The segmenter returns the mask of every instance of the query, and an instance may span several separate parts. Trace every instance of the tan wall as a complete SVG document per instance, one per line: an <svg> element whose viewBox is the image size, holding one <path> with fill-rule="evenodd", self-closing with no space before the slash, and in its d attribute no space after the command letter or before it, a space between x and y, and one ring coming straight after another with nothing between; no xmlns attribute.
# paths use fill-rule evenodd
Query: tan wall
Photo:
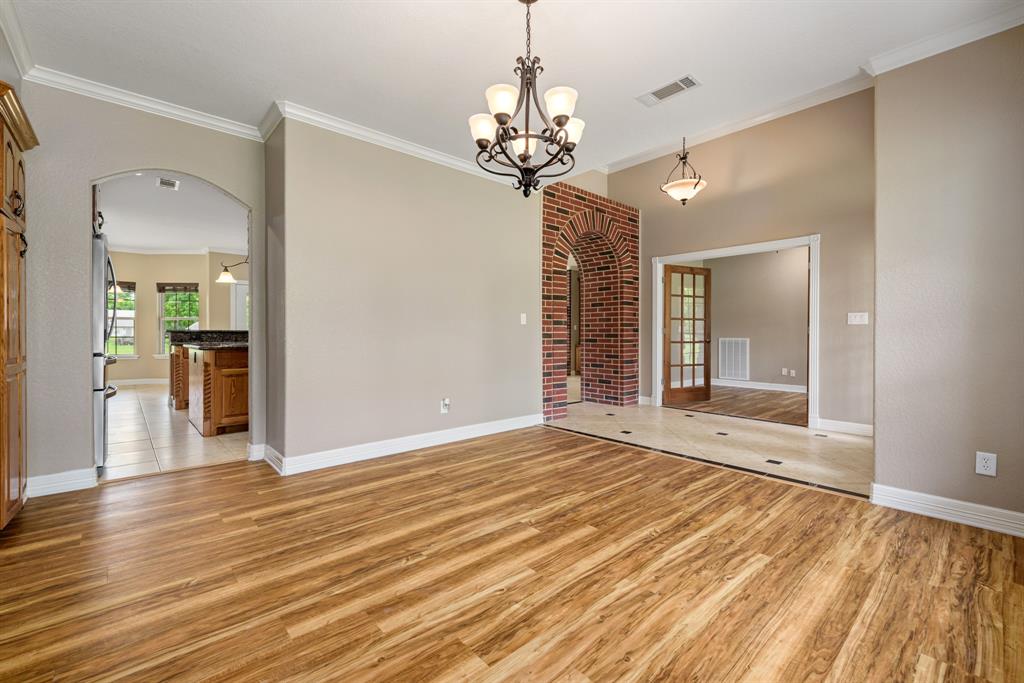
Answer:
<svg viewBox="0 0 1024 683"><path fill-rule="evenodd" d="M222 271L221 262L228 265L236 263L244 259L244 255L215 252L209 252L207 257L208 265L207 277L209 283L207 300L206 329L217 330L223 330L232 329L231 310L232 286L225 284L219 284L215 282ZM243 264L230 268L236 280L249 282L250 276L249 264Z"/></svg>
<svg viewBox="0 0 1024 683"><path fill-rule="evenodd" d="M574 186L594 193L603 197L608 197L608 174L598 170L592 170L569 178L566 182Z"/></svg>
<svg viewBox="0 0 1024 683"><path fill-rule="evenodd" d="M711 270L712 295L711 300L712 361L711 366L712 378L718 378L718 350L720 337L745 337L750 339L750 381L803 386L807 384L808 310L808 247L706 260L702 266ZM781 368L796 369L796 377L782 376Z"/></svg>
<svg viewBox="0 0 1024 683"><path fill-rule="evenodd" d="M91 339L91 183L114 173L143 168L175 170L200 176L231 193L253 209L253 226L263 226L263 147L260 143L25 81L20 94L41 145L26 154L28 196L35 199L29 209L28 296L28 426L29 476L35 476L92 466ZM257 346L251 349L251 378L254 395L263 395L264 350ZM262 263L264 230L255 228L252 237L255 263ZM263 425L264 405L253 405L254 425ZM254 325L263 325L262 311L255 307ZM263 435L255 427L251 439L260 443Z"/></svg>
<svg viewBox="0 0 1024 683"><path fill-rule="evenodd" d="M877 257L876 481L882 484L1024 512L1024 265L1024 27L1020 27L878 76L876 83L878 178ZM974 474L975 454L979 450L998 453L998 477L992 478Z"/></svg>
<svg viewBox="0 0 1024 683"><path fill-rule="evenodd" d="M651 394L651 257L821 233L821 380L820 417L863 424L872 422L872 326L846 326L846 312L867 311L873 315L874 186L873 90L867 90L693 147L689 161L710 181L708 187L685 208L670 200L658 189L675 160L671 154L609 175L609 197L641 208L641 395Z"/></svg>
<svg viewBox="0 0 1024 683"><path fill-rule="evenodd" d="M286 126L282 121L265 142L265 182L267 225L267 413L266 444L281 454L285 454L285 418L286 372L285 335L286 330L285 289L285 202L286 182L284 161Z"/></svg>
<svg viewBox="0 0 1024 683"><path fill-rule="evenodd" d="M206 255L153 255L117 252L110 252L118 280L136 282L136 303L135 326L137 359L122 358L114 365L108 367L108 377L113 380L158 378L165 379L169 376L169 360L154 357L158 350L158 336L159 296L156 290L156 282L194 282L199 284L200 296L200 326L206 330L204 311L208 308L208 295L210 291L208 260Z"/></svg>
<svg viewBox="0 0 1024 683"><path fill-rule="evenodd" d="M285 456L290 456L541 412L540 289L540 193L527 200L508 186L287 119L284 152L287 240L285 255L286 359ZM452 399L451 413L441 416L438 404L444 396ZM520 326L520 313L526 313L528 325Z"/></svg>

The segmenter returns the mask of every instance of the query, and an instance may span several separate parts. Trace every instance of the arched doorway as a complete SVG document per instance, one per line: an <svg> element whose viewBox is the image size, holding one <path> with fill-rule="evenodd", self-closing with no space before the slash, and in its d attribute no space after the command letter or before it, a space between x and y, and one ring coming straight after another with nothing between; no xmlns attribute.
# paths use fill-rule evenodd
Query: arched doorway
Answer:
<svg viewBox="0 0 1024 683"><path fill-rule="evenodd" d="M564 183L557 183L543 191L542 311L543 355L543 405L545 421L566 416L569 339L567 261L571 252L579 265L581 285L581 400L612 405L632 405L638 402L639 362L639 211Z"/></svg>

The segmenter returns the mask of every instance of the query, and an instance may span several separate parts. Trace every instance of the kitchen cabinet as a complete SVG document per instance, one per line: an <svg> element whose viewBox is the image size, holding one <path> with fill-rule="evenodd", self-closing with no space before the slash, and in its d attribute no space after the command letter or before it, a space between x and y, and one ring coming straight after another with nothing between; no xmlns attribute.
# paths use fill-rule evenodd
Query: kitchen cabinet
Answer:
<svg viewBox="0 0 1024 683"><path fill-rule="evenodd" d="M216 345L190 344L184 346L188 354L188 410L189 420L203 436L212 436L229 431L239 431L248 428L248 348L244 345Z"/></svg>

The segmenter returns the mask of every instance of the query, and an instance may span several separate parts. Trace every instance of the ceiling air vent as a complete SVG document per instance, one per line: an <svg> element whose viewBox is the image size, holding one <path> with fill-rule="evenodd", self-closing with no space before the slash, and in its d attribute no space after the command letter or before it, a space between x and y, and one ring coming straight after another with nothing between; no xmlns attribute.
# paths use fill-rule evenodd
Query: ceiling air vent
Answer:
<svg viewBox="0 0 1024 683"><path fill-rule="evenodd" d="M158 178L158 185L159 187L176 191L180 188L179 187L180 181L161 177L162 178Z"/></svg>
<svg viewBox="0 0 1024 683"><path fill-rule="evenodd" d="M686 75L668 84L637 97L638 101L646 106L651 107L700 84L692 75Z"/></svg>

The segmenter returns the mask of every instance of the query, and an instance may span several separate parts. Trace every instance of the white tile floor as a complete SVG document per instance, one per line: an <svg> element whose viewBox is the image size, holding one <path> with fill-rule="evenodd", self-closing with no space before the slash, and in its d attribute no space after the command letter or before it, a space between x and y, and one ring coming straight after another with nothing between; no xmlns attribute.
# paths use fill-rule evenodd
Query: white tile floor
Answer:
<svg viewBox="0 0 1024 683"><path fill-rule="evenodd" d="M107 481L246 459L248 432L240 432L205 438L188 421L187 410L174 411L168 404L168 386L154 385L119 386L118 395L108 401L108 455L106 464L101 473L101 481Z"/></svg>
<svg viewBox="0 0 1024 683"><path fill-rule="evenodd" d="M767 422L650 406L618 407L585 402L568 406L568 417L549 424L579 432L704 459L709 461L830 487L862 495L869 495L874 463L872 438Z"/></svg>

